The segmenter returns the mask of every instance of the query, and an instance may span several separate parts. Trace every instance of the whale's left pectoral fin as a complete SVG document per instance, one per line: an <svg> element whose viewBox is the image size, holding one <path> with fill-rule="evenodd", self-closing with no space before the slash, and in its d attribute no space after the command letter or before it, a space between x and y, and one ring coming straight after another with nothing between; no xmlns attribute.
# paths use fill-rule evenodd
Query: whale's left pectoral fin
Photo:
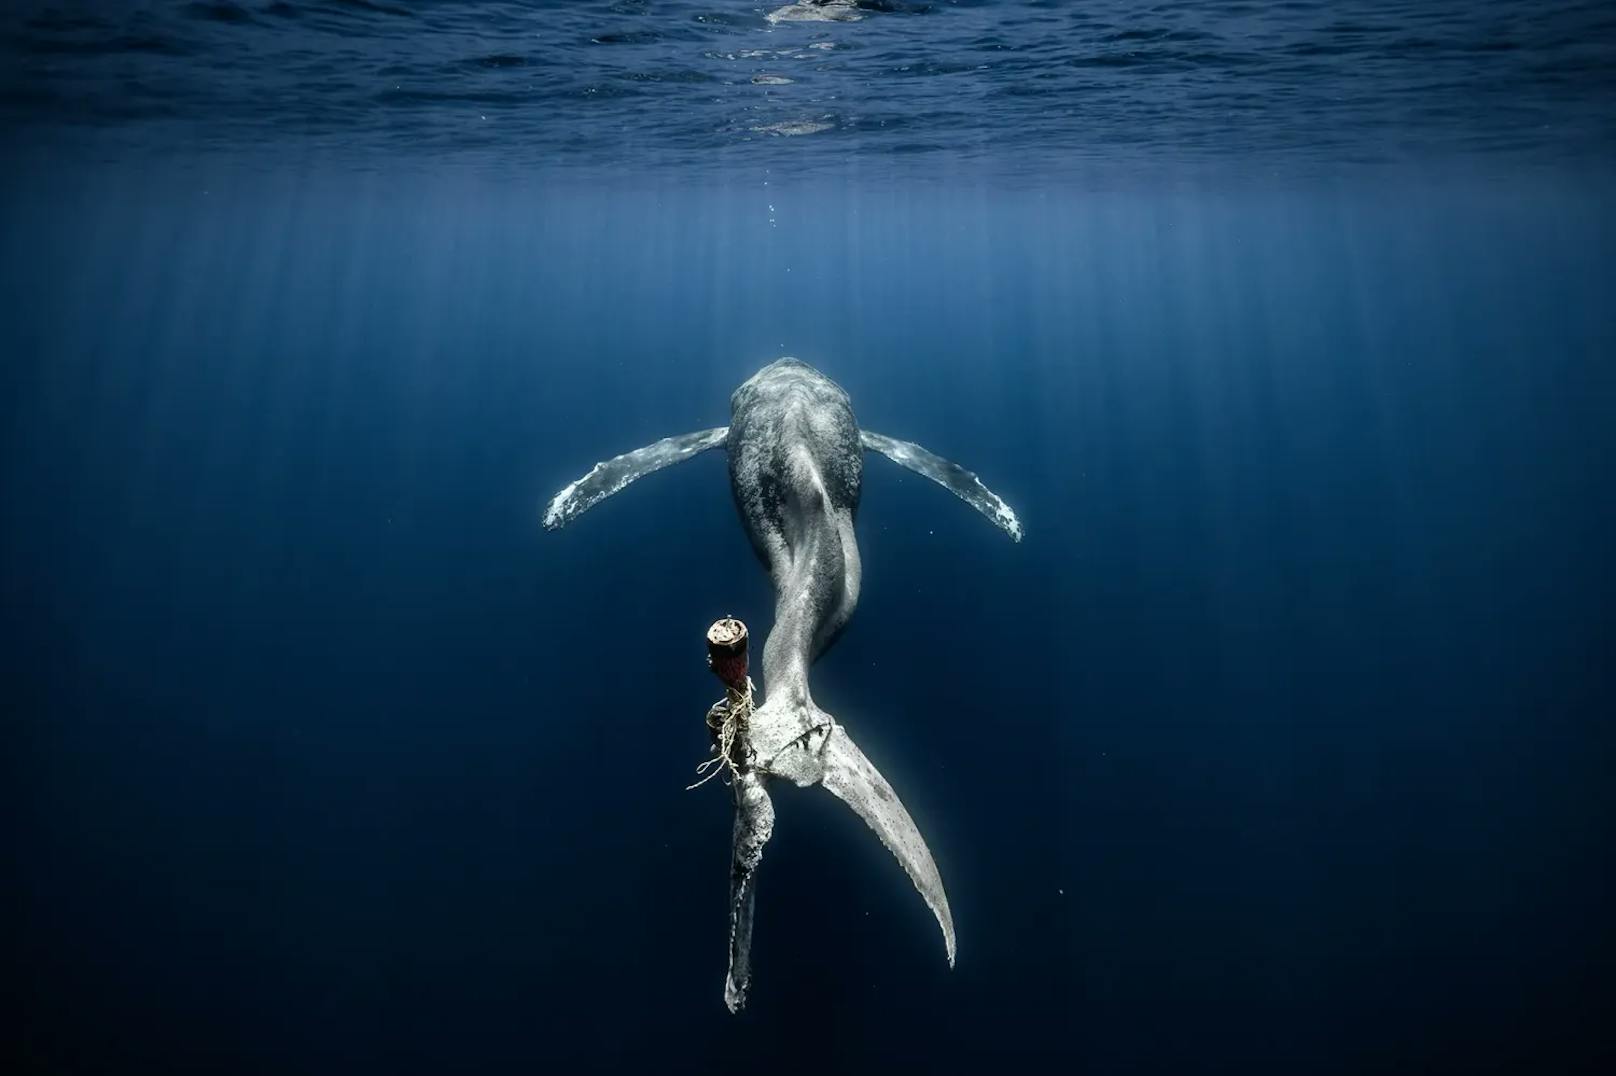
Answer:
<svg viewBox="0 0 1616 1076"><path fill-rule="evenodd" d="M823 766L822 785L850 807L865 821L900 862L936 918L943 935L949 966L953 966L956 953L955 931L943 883L930 851L912 819L890 785L847 734L845 728L837 723L827 738L820 759Z"/></svg>
<svg viewBox="0 0 1616 1076"><path fill-rule="evenodd" d="M596 464L587 474L562 489L547 505L543 521L546 529L558 529L586 510L639 478L708 450L724 446L729 427L719 427L667 438L633 451Z"/></svg>
<svg viewBox="0 0 1616 1076"><path fill-rule="evenodd" d="M1005 502L982 483L978 476L955 463L938 456L917 444L866 431L861 431L861 443L865 449L879 452L899 464L940 484L969 504L1006 532L1015 541L1020 542L1022 535L1022 525L1014 512Z"/></svg>

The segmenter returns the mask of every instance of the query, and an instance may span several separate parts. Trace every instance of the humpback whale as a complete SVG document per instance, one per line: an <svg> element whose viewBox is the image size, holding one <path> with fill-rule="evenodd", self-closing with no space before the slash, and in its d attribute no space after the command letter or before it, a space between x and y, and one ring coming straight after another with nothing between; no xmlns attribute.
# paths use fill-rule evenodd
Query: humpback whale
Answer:
<svg viewBox="0 0 1616 1076"><path fill-rule="evenodd" d="M822 785L859 815L898 859L940 925L950 967L957 952L954 927L941 877L926 843L892 787L856 745L844 725L815 704L809 688L809 667L846 625L858 602L862 574L853 523L860 501L864 452L874 451L950 490L1019 542L1023 530L1015 513L971 472L917 445L858 428L847 393L832 380L796 358L782 358L765 366L732 393L730 425L668 438L600 463L551 499L543 516L546 529L556 529L639 478L710 449L726 449L733 497L753 548L770 573L776 595L775 616L763 649L763 702L749 716L749 750L734 771L735 818L730 899L730 949L724 1001L733 1013L744 1005L749 987L755 873L773 829L774 811L765 783L774 778L801 786Z"/></svg>

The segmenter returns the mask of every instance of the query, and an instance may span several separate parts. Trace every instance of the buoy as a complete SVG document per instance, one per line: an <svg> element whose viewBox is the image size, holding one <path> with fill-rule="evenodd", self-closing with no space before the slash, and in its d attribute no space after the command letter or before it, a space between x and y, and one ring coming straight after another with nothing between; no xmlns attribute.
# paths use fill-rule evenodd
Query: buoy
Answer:
<svg viewBox="0 0 1616 1076"><path fill-rule="evenodd" d="M714 737L714 756L696 768L700 779L686 789L695 789L721 773L728 773L732 779L738 777L742 766L749 765L753 754L746 735L754 704L752 684L748 676L747 629L739 619L728 617L714 623L707 632L709 667L726 686L725 697L713 705L708 712L706 722Z"/></svg>
<svg viewBox="0 0 1616 1076"><path fill-rule="evenodd" d="M748 685L748 658L747 653L748 633L745 624L731 616L716 621L708 630L707 637L709 666L716 676L728 687L738 692L746 692Z"/></svg>

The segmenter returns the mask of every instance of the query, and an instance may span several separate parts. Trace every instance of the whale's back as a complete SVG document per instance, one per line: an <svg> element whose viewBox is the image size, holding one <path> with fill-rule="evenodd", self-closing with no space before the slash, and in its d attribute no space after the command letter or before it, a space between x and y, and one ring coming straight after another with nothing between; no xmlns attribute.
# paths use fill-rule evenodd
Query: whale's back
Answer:
<svg viewBox="0 0 1616 1076"><path fill-rule="evenodd" d="M769 364L735 390L731 400L732 417L727 448L732 486L739 511L758 555L771 565L803 540L802 530L817 520L843 514L850 520L857 510L861 489L863 458L859 432L846 391L806 363L787 358Z"/></svg>

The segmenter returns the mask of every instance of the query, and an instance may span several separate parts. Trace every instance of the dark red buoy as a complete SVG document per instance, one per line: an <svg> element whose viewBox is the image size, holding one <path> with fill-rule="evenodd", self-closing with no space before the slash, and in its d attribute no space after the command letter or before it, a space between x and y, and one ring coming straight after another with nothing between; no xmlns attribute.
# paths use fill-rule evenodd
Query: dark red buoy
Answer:
<svg viewBox="0 0 1616 1076"><path fill-rule="evenodd" d="M745 624L735 618L724 618L714 623L707 632L707 641L709 654L709 665L715 675L729 687L739 692L746 691L748 675L747 641L748 635Z"/></svg>

